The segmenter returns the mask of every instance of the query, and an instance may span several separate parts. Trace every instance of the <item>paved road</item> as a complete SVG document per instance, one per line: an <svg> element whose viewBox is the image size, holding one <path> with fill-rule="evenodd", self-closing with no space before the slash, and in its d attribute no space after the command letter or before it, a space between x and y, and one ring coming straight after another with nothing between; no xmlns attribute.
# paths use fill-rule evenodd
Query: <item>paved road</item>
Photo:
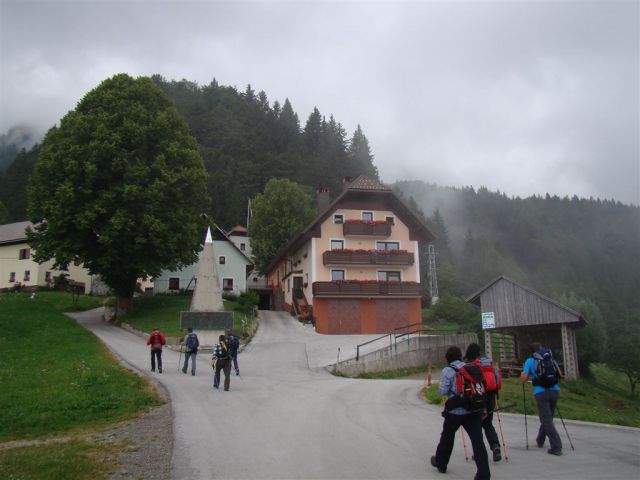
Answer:
<svg viewBox="0 0 640 480"><path fill-rule="evenodd" d="M196 378L178 373L176 353L169 351L164 352L165 373L157 376L169 391L173 402L175 435L172 474L175 479L438 479L446 480L471 479L476 471L473 462L466 462L459 436L446 477L440 474L427 463L437 444L442 422L438 409L425 404L418 395L422 380L359 380L334 377L319 367L335 361L338 345L345 357L363 337L357 336L340 337L319 335L296 322L288 315L275 312L261 312L262 322L255 338L239 357L242 378L232 377L231 392L213 391L208 355L200 354ZM565 456L556 458L535 447L533 433L537 428L537 419L529 417L530 451L525 450L523 416L503 414L502 421L509 450L509 461L491 465L493 479L539 479L543 468L545 478L587 480L639 478L640 472L640 430L566 422L576 450L572 453L564 434ZM126 361L141 368L148 368L148 354L139 337L100 321L96 311L73 315Z"/></svg>

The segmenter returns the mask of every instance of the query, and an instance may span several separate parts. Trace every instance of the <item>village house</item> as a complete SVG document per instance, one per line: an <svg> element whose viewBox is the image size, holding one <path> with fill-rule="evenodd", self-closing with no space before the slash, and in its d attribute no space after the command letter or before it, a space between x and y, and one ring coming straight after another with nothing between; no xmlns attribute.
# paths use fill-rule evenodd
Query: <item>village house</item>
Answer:
<svg viewBox="0 0 640 480"><path fill-rule="evenodd" d="M105 286L97 276L90 274L86 268L79 264L70 264L67 271L54 270L53 265L53 259L39 264L33 258L34 252L27 243L26 230L33 225L28 221L0 225L0 290L13 288L20 286L27 288L53 286L54 278L62 274L68 274L67 279L84 285L84 293L104 293Z"/></svg>
<svg viewBox="0 0 640 480"><path fill-rule="evenodd" d="M223 292L237 294L247 291L247 277L253 269L253 264L246 252L250 252L249 242L244 227L235 227L240 230L240 234L230 235L225 232L215 224L212 233L213 247L216 269L220 282L220 287ZM171 293L177 293L194 290L198 268L198 262L178 270L172 271L164 270L158 277L154 278L154 294ZM243 229L245 236L241 235Z"/></svg>
<svg viewBox="0 0 640 480"><path fill-rule="evenodd" d="M272 305L274 309L292 311L303 317L312 314L317 332L327 334L359 334L388 333L395 328L421 323L421 304L422 290L419 260L419 242L432 241L435 237L429 229L405 204L393 191L376 180L361 175L354 181L346 184L342 193L329 205L329 191L318 189L319 216L284 248L266 270L267 283L272 291Z"/></svg>

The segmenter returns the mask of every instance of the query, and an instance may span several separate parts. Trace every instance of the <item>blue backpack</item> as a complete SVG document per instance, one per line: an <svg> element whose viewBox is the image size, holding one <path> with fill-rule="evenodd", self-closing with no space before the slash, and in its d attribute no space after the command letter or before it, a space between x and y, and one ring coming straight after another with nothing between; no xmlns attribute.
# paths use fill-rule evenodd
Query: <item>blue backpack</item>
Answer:
<svg viewBox="0 0 640 480"><path fill-rule="evenodd" d="M196 352L199 346L199 342L197 336L193 333L189 333L187 337L186 344L185 344L187 352Z"/></svg>
<svg viewBox="0 0 640 480"><path fill-rule="evenodd" d="M550 388L558 383L559 375L559 367L557 363L553 358L551 350L543 347L533 354L535 365L535 374L533 377L532 382L534 386L540 386L544 388Z"/></svg>

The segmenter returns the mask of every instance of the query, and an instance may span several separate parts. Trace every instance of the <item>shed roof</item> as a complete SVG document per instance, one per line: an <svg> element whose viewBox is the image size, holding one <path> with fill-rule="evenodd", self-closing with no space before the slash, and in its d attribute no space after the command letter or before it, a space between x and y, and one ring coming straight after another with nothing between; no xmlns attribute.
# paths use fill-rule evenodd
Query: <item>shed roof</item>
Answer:
<svg viewBox="0 0 640 480"><path fill-rule="evenodd" d="M581 314L554 300L505 276L499 276L467 298L467 302L480 306L483 313L494 312L495 316L496 328L508 328L539 325L565 323L575 323L582 327L587 324Z"/></svg>

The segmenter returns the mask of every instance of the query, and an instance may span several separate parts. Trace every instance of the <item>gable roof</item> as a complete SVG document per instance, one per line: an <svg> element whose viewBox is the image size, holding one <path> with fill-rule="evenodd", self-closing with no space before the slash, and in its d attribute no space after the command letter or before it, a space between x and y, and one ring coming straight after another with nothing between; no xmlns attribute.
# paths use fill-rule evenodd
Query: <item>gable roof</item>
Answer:
<svg viewBox="0 0 640 480"><path fill-rule="evenodd" d="M221 228L216 224L214 224L214 229L212 230L212 234L213 240L226 241L230 243L234 249L238 252L253 266L253 261L241 250L237 246L229 237L229 235Z"/></svg>
<svg viewBox="0 0 640 480"><path fill-rule="evenodd" d="M26 229L32 226L32 223L29 221L24 221L8 224L0 225L0 244L5 244L22 243L27 241L26 233Z"/></svg>
<svg viewBox="0 0 640 480"><path fill-rule="evenodd" d="M519 316L520 325L508 325L511 326L521 326L556 323L578 323L581 327L587 324L581 314L562 304L550 298L503 275L501 275L491 281L466 299L467 302L481 307L484 313L485 309L481 302L482 297L499 288L499 284L505 282L515 289L522 291L525 295L529 295L540 304L545 304L548 310L555 310L559 312L560 317L565 320L557 321L549 321L543 318L537 318L535 322L526 323L522 323L527 317L544 316L545 312L538 311L532 312L523 311L528 307L521 304L513 305L508 305L503 313L507 313L512 316ZM492 304L489 308L502 308Z"/></svg>
<svg viewBox="0 0 640 480"><path fill-rule="evenodd" d="M318 216L297 236L281 249L277 256L266 268L266 272L271 271L290 250L295 250L312 237L320 237L320 225L336 210L340 207L345 208L360 206L364 203L369 203L378 210L391 210L409 229L411 240L424 240L429 241L435 239L435 235L431 231L392 190L377 180L364 175L360 175L346 187L340 195L323 211L319 212Z"/></svg>

